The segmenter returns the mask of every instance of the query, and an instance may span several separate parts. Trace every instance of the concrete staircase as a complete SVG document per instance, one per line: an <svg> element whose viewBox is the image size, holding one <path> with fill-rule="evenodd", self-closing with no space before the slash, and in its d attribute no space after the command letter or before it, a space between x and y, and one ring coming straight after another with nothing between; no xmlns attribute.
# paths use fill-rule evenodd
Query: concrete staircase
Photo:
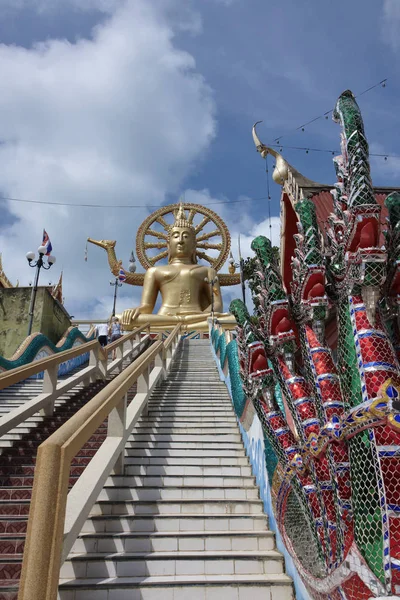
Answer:
<svg viewBox="0 0 400 600"><path fill-rule="evenodd" d="M32 489L37 450L39 445L98 393L116 375L114 374L105 381L99 380L85 387L80 383L56 399L53 416L33 415L0 438L0 600L17 600L18 590ZM31 400L42 391L43 380L27 380L0 391L0 417ZM107 422L104 422L72 461L69 482L70 488L74 485L107 436ZM137 390L135 385L129 392L128 403L132 398ZM73 370L67 377L74 375ZM126 360L124 367L128 365Z"/></svg>
<svg viewBox="0 0 400 600"><path fill-rule="evenodd" d="M59 594L61 600L290 600L294 597L291 580L285 575L282 556L275 548L274 535L268 529L268 524L242 443L231 402L225 386L220 382L208 340L190 340L183 343L167 380L157 388L150 399L148 415L141 418L127 443L125 476L110 476L61 571Z"/></svg>

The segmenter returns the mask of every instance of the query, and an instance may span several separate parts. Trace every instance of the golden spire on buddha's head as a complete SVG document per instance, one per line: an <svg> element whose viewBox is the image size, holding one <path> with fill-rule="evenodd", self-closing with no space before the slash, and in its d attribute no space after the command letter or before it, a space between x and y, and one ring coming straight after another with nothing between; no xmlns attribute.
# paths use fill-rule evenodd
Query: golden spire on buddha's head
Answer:
<svg viewBox="0 0 400 600"><path fill-rule="evenodd" d="M174 223L171 227L171 229L178 227L183 228L187 228L193 230L194 230L194 227L192 223L187 219L184 207L181 201L179 207L179 208L176 214Z"/></svg>

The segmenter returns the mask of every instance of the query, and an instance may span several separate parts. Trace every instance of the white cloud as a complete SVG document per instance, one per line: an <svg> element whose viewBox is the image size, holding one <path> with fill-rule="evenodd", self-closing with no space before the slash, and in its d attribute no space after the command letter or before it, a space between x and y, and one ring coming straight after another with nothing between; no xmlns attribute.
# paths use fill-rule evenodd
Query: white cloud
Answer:
<svg viewBox="0 0 400 600"><path fill-rule="evenodd" d="M399 28L400 26L400 4L398 0L384 0L383 5L382 30L382 36L385 42L386 42L395 50L400 48Z"/></svg>
<svg viewBox="0 0 400 600"><path fill-rule="evenodd" d="M0 191L6 196L46 201L93 204L136 204L138 209L102 209L55 207L9 202L6 209L17 221L0 232L0 249L3 253L4 267L10 278L26 284L33 276L24 257L26 251L39 245L42 229L46 228L51 238L58 262L49 274L54 282L64 266L64 291L67 309L78 317L95 308L94 297L103 298L110 294L109 273L104 250L90 246L88 263L82 261L86 237L118 239L117 254L126 264L139 223L148 213L146 205L160 205L168 193L175 193L196 162L201 159L215 133L214 103L211 90L197 71L193 57L174 46L174 28L179 27L177 12L173 20L160 8L161 3L136 0L118 7L113 15L95 29L91 40L80 40L73 44L63 40L49 40L29 49L13 46L0 45ZM137 303L141 290L124 286L119 310Z"/></svg>
<svg viewBox="0 0 400 600"><path fill-rule="evenodd" d="M271 217L271 224L269 218L264 220L259 223L254 224L247 235L242 233L240 238L241 242L241 249L243 257L254 256L254 253L251 249L251 243L255 237L262 235L270 239L273 246L280 246L280 218L275 216L276 217Z"/></svg>

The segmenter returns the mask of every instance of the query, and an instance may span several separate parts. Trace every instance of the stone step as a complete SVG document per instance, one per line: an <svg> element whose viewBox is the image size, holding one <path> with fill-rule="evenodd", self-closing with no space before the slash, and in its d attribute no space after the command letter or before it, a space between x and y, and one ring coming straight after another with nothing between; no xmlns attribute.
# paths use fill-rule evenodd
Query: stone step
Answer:
<svg viewBox="0 0 400 600"><path fill-rule="evenodd" d="M240 438L240 433L236 424L222 426L214 424L208 427L199 423L195 423L191 426L187 425L186 426L173 424L171 425L161 424L157 426L150 427L137 425L139 426L134 427L130 435L129 440L138 439L138 440L150 437L152 439L156 438L163 440L166 436L171 439L178 439L182 437L195 441L205 438L221 438L230 441L234 441Z"/></svg>
<svg viewBox="0 0 400 600"><path fill-rule="evenodd" d="M186 440L177 440L169 441L165 435L165 441L154 441L150 439L146 439L135 441L128 441L126 445L126 451L130 451L134 449L156 449L161 450L170 449L171 451L176 450L185 449L194 456L193 452L197 450L222 450L241 451L244 455L244 450L240 442L216 441L210 441L190 442ZM87 447L91 447L90 445L86 445Z"/></svg>
<svg viewBox="0 0 400 600"><path fill-rule="evenodd" d="M224 431L209 433L211 432L203 433L202 432L196 433L194 432L189 434L185 433L148 433L136 433L130 436L127 443L127 447L134 443L149 442L171 442L169 443L177 442L181 443L185 442L200 443L241 443L241 435L237 432L237 428L233 428L235 433L227 433ZM4 437L1 439L8 439Z"/></svg>
<svg viewBox="0 0 400 600"><path fill-rule="evenodd" d="M220 400L225 401L229 399L229 395L226 388L217 387L213 384L209 386L199 384L195 382L190 386L182 384L178 382L173 382L167 386L169 387L158 386L154 392L154 398L160 398L170 396L170 399L175 401L179 399L180 393L184 397L191 396L199 399L200 402L205 399L209 398L215 400L217 404Z"/></svg>
<svg viewBox="0 0 400 600"><path fill-rule="evenodd" d="M231 407L225 408L212 405L210 408L193 407L189 409L175 405L168 407L153 406L149 406L148 415L149 420L157 421L169 416L175 416L179 419L193 418L202 418L209 419L207 418L223 419L227 418L236 420L236 418ZM146 421L146 416L142 418Z"/></svg>
<svg viewBox="0 0 400 600"><path fill-rule="evenodd" d="M98 496L98 502L109 501L113 502L130 501L149 502L168 501L176 503L182 500L199 501L230 500L255 500L259 499L259 492L255 486L229 487L206 486L196 487L187 485L178 487L170 485L161 488L157 486L139 486L135 488L119 486L105 486Z"/></svg>
<svg viewBox="0 0 400 600"><path fill-rule="evenodd" d="M57 430L60 425L59 423L55 426L43 426L37 427L33 425L32 427L26 427L20 426L3 435L1 439L16 440L29 440L42 439L46 438L50 435ZM102 427L96 430L95 435L103 434L107 434L107 427Z"/></svg>
<svg viewBox="0 0 400 600"><path fill-rule="evenodd" d="M181 395L179 399L172 397L168 394L155 397L150 401L148 405L150 409L167 408L172 408L170 407L181 409L186 408L200 411L205 410L213 410L214 406L219 408L232 411L232 403L229 397L216 401L213 399L212 394L206 394L202 397L198 395L186 393Z"/></svg>
<svg viewBox="0 0 400 600"><path fill-rule="evenodd" d="M137 552L133 553L86 553L82 555L74 555L62 565L59 578L90 578L135 577L168 576L173 577L183 575L223 575L279 574L283 573L283 556L274 550L258 551L232 551L228 554L224 551L203 551L200 558L198 552L154 552L150 554Z"/></svg>
<svg viewBox="0 0 400 600"><path fill-rule="evenodd" d="M216 531L200 532L196 531L174 532L117 533L83 534L76 541L72 549L72 554L87 552L160 552L190 551L194 552L213 551L226 551L273 550L275 546L274 534L269 531L239 531L234 533L227 531ZM20 538L9 536L10 544L18 544Z"/></svg>
<svg viewBox="0 0 400 600"><path fill-rule="evenodd" d="M126 449L126 456L145 457L173 457L188 458L188 451L184 449L170 448L153 448L149 446L140 446L136 448L132 447ZM199 449L190 449L189 457L210 458L215 457L216 453L215 448L201 448ZM225 446L219 449L218 454L219 458L236 457L245 457L245 452L243 448L236 449L227 449Z"/></svg>
<svg viewBox="0 0 400 600"><path fill-rule="evenodd" d="M210 385L209 383L194 382L190 384L178 381L174 381L158 387L155 391L155 397L167 393L171 394L172 398L181 393L191 393L199 397L211 395L213 397L224 399L229 397L229 395L224 384L214 383Z"/></svg>
<svg viewBox="0 0 400 600"><path fill-rule="evenodd" d="M218 372L215 366L211 362L207 361L208 362L199 360L198 362L185 363L182 361L176 361L172 367L170 371L170 377L173 377L175 373L179 377L194 373L198 373L199 375L203 373L210 375L214 375L219 380Z"/></svg>
<svg viewBox="0 0 400 600"><path fill-rule="evenodd" d="M61 572L59 600L206 600L292 600L292 582L283 572L283 557L276 549L274 535L268 529L268 523L243 445L232 403L225 384L221 381L207 340L183 342L167 379L154 390L148 405L148 412L136 423L125 448L125 475L111 475L99 495ZM8 529L14 521L22 528L24 500L4 503L9 508L14 506L21 516L4 518L5 532L17 558L18 534ZM70 474L74 477L81 471L105 435L102 430L81 452ZM17 441L23 454L27 452L25 440Z"/></svg>
<svg viewBox="0 0 400 600"><path fill-rule="evenodd" d="M230 402L230 397L226 389L215 389L214 385L209 388L194 385L193 387L184 387L180 385L169 388L158 387L152 394L151 402L158 400L167 399L172 402L178 402L188 397L197 399L200 404L206 400L210 399L215 404Z"/></svg>
<svg viewBox="0 0 400 600"><path fill-rule="evenodd" d="M150 515L173 514L178 516L188 514L197 514L205 516L212 515L257 514L262 514L263 506L261 501L256 499L250 500L238 498L232 498L228 500L206 500L202 501L189 499L169 500L144 501L138 500L97 500L91 510L90 516L101 515ZM17 502L4 503L0 500L0 511L3 507L20 507L20 512L15 514L28 514L24 511L29 507L29 502L21 500ZM8 513L4 512L0 512L3 515Z"/></svg>
<svg viewBox="0 0 400 600"><path fill-rule="evenodd" d="M181 414L170 413L165 415L159 412L156 418L152 414L147 415L137 422L135 429L152 428L158 429L164 426L168 428L172 426L179 428L189 427L192 430L198 426L214 429L217 428L237 428L237 422L236 418L228 413L223 415L202 414L194 415L187 411L187 413Z"/></svg>
<svg viewBox="0 0 400 600"><path fill-rule="evenodd" d="M188 466L234 466L249 467L249 462L244 452L241 456L231 457L233 456L221 456L220 453L216 457L214 452L213 456L208 457L194 456L190 456L178 457L167 454L164 457L160 456L145 456L147 455L138 456L135 452L125 456L125 465L148 466L155 466L159 467L176 466L184 468Z"/></svg>
<svg viewBox="0 0 400 600"><path fill-rule="evenodd" d="M87 578L61 582L59 590L59 600L190 600L253 600L294 600L292 580L287 575L283 574L253 575L203 575L195 576L185 575L172 577L121 577L117 579Z"/></svg>
<svg viewBox="0 0 400 600"><path fill-rule="evenodd" d="M157 386L153 392L157 396L164 394L170 393L172 398L175 399L179 396L179 393L189 394L196 393L200 396L205 396L210 395L219 399L228 399L229 394L225 385L219 381L210 381L210 378L201 382L199 381L192 381L192 376L189 375L191 382L175 380L167 382Z"/></svg>
<svg viewBox="0 0 400 600"><path fill-rule="evenodd" d="M195 476L210 477L214 476L221 477L250 477L254 482L250 466L188 466L180 464L175 466L171 465L137 465L125 464L125 476L160 477L165 481L168 476Z"/></svg>
<svg viewBox="0 0 400 600"><path fill-rule="evenodd" d="M268 518L263 514L245 514L241 513L225 515L203 514L178 514L165 513L150 515L134 515L128 514L120 516L99 514L91 516L83 525L82 533L109 533L170 532L174 533L192 531L202 532L215 531L225 531L229 532L244 531L268 531ZM21 518L15 518L16 527L24 527L20 524ZM26 529L26 520L24 524Z"/></svg>
<svg viewBox="0 0 400 600"><path fill-rule="evenodd" d="M4 534L21 534L24 538L26 533L28 520L28 515L22 517L17 515L11 515L9 516L0 516L0 531Z"/></svg>
<svg viewBox="0 0 400 600"><path fill-rule="evenodd" d="M205 415L200 413L198 416L190 414L187 410L187 414L181 415L172 413L166 414L159 414L159 417L154 418L151 414L140 420L136 425L133 431L147 429L156 429L156 431L163 427L167 429L173 427L177 429L188 429L192 430L201 427L214 430L215 428L224 429L234 429L238 430L237 422L236 418L226 414L222 416L218 415Z"/></svg>
<svg viewBox="0 0 400 600"><path fill-rule="evenodd" d="M186 452L182 457L170 456L168 453L164 456L153 456L149 455L137 456L136 452L131 450L125 454L125 465L149 465L158 467L171 466L178 466L182 468L181 475L185 467L220 466L237 466L248 467L249 463L248 459L243 451L241 455L234 457L225 455L216 457L214 452L209 457L195 456L188 456ZM12 457L12 463L0 466L0 476L6 477L13 475L19 475L24 476L33 475L36 459L30 456L24 456ZM96 450L86 450L88 456L78 456L73 459L72 467L89 464L90 456L95 454Z"/></svg>
<svg viewBox="0 0 400 600"><path fill-rule="evenodd" d="M149 411L159 410L168 411L174 410L191 412L194 411L209 413L210 411L214 413L215 404L211 401L204 402L200 403L197 398L192 398L179 403L174 401L150 402L148 403ZM218 403L217 408L221 410L221 412L228 411L233 414L231 401Z"/></svg>

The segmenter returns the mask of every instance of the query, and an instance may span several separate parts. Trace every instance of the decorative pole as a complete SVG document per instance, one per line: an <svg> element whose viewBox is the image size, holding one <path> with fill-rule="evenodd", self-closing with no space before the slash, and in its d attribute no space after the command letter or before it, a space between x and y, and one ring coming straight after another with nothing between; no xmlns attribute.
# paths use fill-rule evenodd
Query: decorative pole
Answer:
<svg viewBox="0 0 400 600"><path fill-rule="evenodd" d="M119 281L119 277L117 277L116 276L115 281L116 282L110 281L110 285L113 286L114 286L114 295L113 304L112 317L116 316L115 315L116 305L117 293L117 289L118 287L122 287L122 283Z"/></svg>
<svg viewBox="0 0 400 600"><path fill-rule="evenodd" d="M29 310L28 337L32 333L34 310L38 285L40 271L41 267L48 271L56 261L55 257L51 255L48 256L48 266L45 265L43 258L47 251L47 247L42 245L38 249L39 257L34 264L33 261L35 257L34 252L28 252L26 256L29 266L36 269L34 284L31 295Z"/></svg>
<svg viewBox="0 0 400 600"><path fill-rule="evenodd" d="M212 322L214 325L214 290L213 288L214 284L218 282L218 277L216 276L211 280L207 277L205 277L204 280L206 283L210 284L211 288L211 310Z"/></svg>
<svg viewBox="0 0 400 600"><path fill-rule="evenodd" d="M246 292L244 274L244 260L241 255L240 242L240 234L238 239L239 257L239 263L235 262L232 252L230 252L230 256L229 261L230 264L229 269L230 274L234 274L237 268L239 268L240 276L240 283L241 283L243 303L246 305Z"/></svg>

